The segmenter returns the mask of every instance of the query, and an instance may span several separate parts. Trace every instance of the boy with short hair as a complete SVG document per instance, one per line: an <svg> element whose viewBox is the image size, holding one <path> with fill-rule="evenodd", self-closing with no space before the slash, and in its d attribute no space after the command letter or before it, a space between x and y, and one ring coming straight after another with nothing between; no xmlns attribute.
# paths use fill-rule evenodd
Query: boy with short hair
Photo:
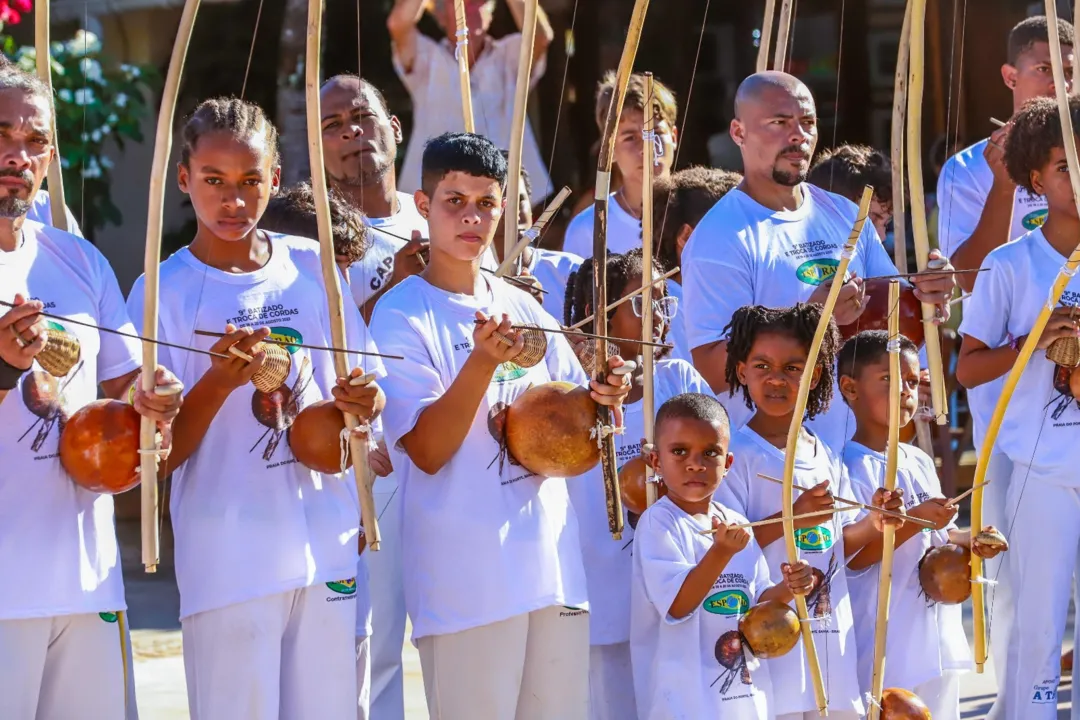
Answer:
<svg viewBox="0 0 1080 720"><path fill-rule="evenodd" d="M589 620L577 520L570 508L565 479L538 477L509 456L503 441L506 408L532 385L559 380L584 385L589 382L565 337L549 333L545 360L527 369L514 363L525 343L511 325L528 323L557 330L558 324L529 295L479 270L505 206L506 161L488 139L463 132L433 138L424 150L423 189L416 193L417 208L429 220L431 260L426 269L390 290L376 308L372 329L384 352L403 356L386 388L390 401L384 417L385 436L403 486L406 601L420 654L430 714L447 720L483 720L586 717L588 702ZM594 401L618 408L630 387L614 373L604 383L590 382ZM512 346L501 342L495 333L513 339ZM609 364L613 370L624 363L617 356Z"/></svg>
<svg viewBox="0 0 1080 720"><path fill-rule="evenodd" d="M643 136L647 109L656 116L655 131L661 142L657 147L656 158L659 164L654 169L654 182L670 176L678 140L676 99L671 90L659 80L654 80L653 99L646 98L645 76L636 72L630 76L616 134L613 162L622 179L621 186L609 195L607 250L621 255L640 246L643 181ZM584 258L593 257L594 209L591 203L568 225L564 238L563 250ZM614 71L606 73L597 90L595 114L598 127L603 131L616 80Z"/></svg>

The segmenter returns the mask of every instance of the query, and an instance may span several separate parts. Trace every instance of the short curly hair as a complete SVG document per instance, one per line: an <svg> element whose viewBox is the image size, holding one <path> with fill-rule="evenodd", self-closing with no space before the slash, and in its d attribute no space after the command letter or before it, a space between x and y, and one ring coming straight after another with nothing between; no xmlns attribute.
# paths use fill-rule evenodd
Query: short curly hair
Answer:
<svg viewBox="0 0 1080 720"><path fill-rule="evenodd" d="M674 173L668 178L657 178L654 184L653 203L653 224L655 256L665 270L672 270L679 265L677 242L678 234L684 224L694 228L716 202L742 181L742 176L736 172L715 168L693 166Z"/></svg>
<svg viewBox="0 0 1080 720"><path fill-rule="evenodd" d="M283 189L273 197L259 223L261 228L269 231L313 239L318 239L318 230L313 189L309 182L302 182ZM328 195L333 243L336 255L346 257L350 264L358 262L370 247L372 239L361 212L353 206L339 193L330 188Z"/></svg>
<svg viewBox="0 0 1080 720"><path fill-rule="evenodd" d="M869 146L853 144L846 144L822 152L818 155L808 176L808 182L830 192L836 193L856 203L860 202L864 187L870 185L874 190L874 196L883 204L891 205L893 195L891 162L886 154Z"/></svg>
<svg viewBox="0 0 1080 720"><path fill-rule="evenodd" d="M1057 103L1053 98L1036 98L1027 102L1014 117L1005 150L1005 162L1008 173L1013 182L1033 194L1037 194L1031 182L1031 171L1042 169L1049 162L1051 150L1065 146ZM1069 109L1074 128L1080 128L1080 96L1069 96Z"/></svg>

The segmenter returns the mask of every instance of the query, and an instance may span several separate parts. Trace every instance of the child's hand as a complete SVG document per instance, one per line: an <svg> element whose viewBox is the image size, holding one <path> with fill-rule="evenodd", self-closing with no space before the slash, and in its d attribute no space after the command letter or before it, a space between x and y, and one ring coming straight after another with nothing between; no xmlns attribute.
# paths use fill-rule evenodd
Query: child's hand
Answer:
<svg viewBox="0 0 1080 720"><path fill-rule="evenodd" d="M591 398L599 404L614 408L614 420L617 426L622 426L622 414L621 407L625 398L632 389L630 374L616 373L617 369L628 364L622 358L616 355L609 359L609 372L603 384L594 379L590 380Z"/></svg>
<svg viewBox="0 0 1080 720"><path fill-rule="evenodd" d="M1036 348L1046 350L1055 340L1066 337L1077 337L1080 333L1077 326L1080 321L1080 311L1077 307L1059 306L1053 310Z"/></svg>
<svg viewBox="0 0 1080 720"><path fill-rule="evenodd" d="M957 507L947 504L948 500L944 498L932 498L908 511L908 515L931 522L937 530L943 530L955 517L958 511Z"/></svg>
<svg viewBox="0 0 1080 720"><path fill-rule="evenodd" d="M715 515L712 519L713 537L713 548L730 555L734 555L746 547L751 537L751 532L746 528L741 528L734 524L729 525L722 522Z"/></svg>
<svg viewBox="0 0 1080 720"><path fill-rule="evenodd" d="M902 498L903 490L899 489L891 491L880 488L875 491L871 504L876 507L902 514L905 512ZM870 512L872 525L878 532L882 532L887 525L898 529L904 525L904 520L897 518L889 517L879 513Z"/></svg>
<svg viewBox="0 0 1080 720"><path fill-rule="evenodd" d="M793 515L798 515L815 512L822 510L831 510L835 504L832 494L829 489L829 481L827 480L804 491L795 501L793 505ZM827 519L827 515L823 514L818 516L794 520L794 526L801 529L819 526Z"/></svg>
<svg viewBox="0 0 1080 720"><path fill-rule="evenodd" d="M211 367L204 376L204 380L212 383L220 389L230 392L248 383L263 365L266 357L264 351L252 353L252 346L270 336L270 329L265 326L257 329L247 328L237 329L233 324L226 324L224 336L211 346L210 351L217 353L227 355L228 359L214 357L211 361ZM250 362L231 353L232 348L254 358Z"/></svg>
<svg viewBox="0 0 1080 720"><path fill-rule="evenodd" d="M374 410L380 390L374 379L352 386L351 381L365 376L361 368L356 368L350 374L349 378L337 378L336 385L331 391L335 401L335 406L344 413L353 415L358 418L361 423L366 423L371 420L374 415Z"/></svg>
<svg viewBox="0 0 1080 720"><path fill-rule="evenodd" d="M784 578L784 584L794 596L805 596L813 589L814 583L814 578L813 571L809 563L805 560L799 560L794 564L782 563L781 568Z"/></svg>
<svg viewBox="0 0 1080 720"><path fill-rule="evenodd" d="M509 318L504 312L501 316L501 321L496 315L489 318L480 312L476 312L476 316L478 323L473 332L474 345L472 354L483 359L492 366L496 367L517 357L524 349L524 336L516 333L512 328L512 324ZM504 337L515 339L513 345L508 346L494 334L498 333Z"/></svg>
<svg viewBox="0 0 1080 720"><path fill-rule="evenodd" d="M1009 548L1007 540L992 526L988 526L972 538L971 547L971 552L980 557L986 559L994 558L999 554L1008 550Z"/></svg>

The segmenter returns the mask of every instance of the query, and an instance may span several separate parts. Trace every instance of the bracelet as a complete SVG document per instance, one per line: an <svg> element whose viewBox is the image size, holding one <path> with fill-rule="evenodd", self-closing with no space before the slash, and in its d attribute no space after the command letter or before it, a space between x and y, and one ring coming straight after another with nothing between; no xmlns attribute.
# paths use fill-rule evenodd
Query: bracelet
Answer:
<svg viewBox="0 0 1080 720"><path fill-rule="evenodd" d="M1026 335L1014 337L1010 334L1008 338L1009 342L1008 343L1009 347L1018 353L1019 353L1023 344L1027 337Z"/></svg>
<svg viewBox="0 0 1080 720"><path fill-rule="evenodd" d="M0 391L8 391L17 387L20 379L30 368L22 369L18 368L12 365L0 358Z"/></svg>

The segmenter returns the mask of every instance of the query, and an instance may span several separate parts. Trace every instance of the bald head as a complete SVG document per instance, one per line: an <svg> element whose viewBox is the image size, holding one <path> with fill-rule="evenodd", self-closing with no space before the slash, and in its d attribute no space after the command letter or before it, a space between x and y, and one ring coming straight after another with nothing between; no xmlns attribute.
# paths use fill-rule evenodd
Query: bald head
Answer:
<svg viewBox="0 0 1080 720"><path fill-rule="evenodd" d="M794 187L806 180L818 133L815 104L808 88L794 76L781 72L764 72L751 75L742 82L736 94L735 117L731 122L730 135L742 153L745 179L752 186L764 187L771 183L786 187Z"/></svg>
<svg viewBox="0 0 1080 720"><path fill-rule="evenodd" d="M783 98L799 99L804 98L809 99L813 103L810 91L799 79L787 73L776 71L767 71L748 76L740 85L737 91L735 99L735 118L741 118L743 114L743 109L750 104L775 104L776 100Z"/></svg>

